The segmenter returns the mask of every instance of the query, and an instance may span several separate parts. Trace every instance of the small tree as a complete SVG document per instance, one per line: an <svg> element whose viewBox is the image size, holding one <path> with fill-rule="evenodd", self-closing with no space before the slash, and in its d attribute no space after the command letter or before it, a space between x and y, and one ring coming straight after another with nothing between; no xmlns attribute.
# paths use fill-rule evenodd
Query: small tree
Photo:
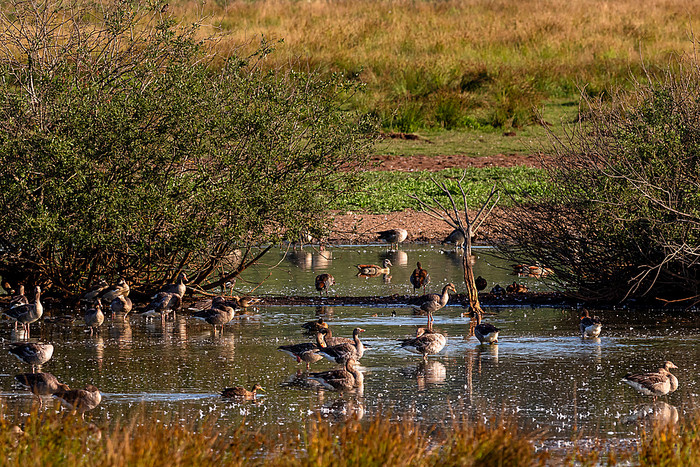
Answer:
<svg viewBox="0 0 700 467"><path fill-rule="evenodd" d="M208 289L234 277L255 258L249 251L239 255L236 250L273 242L309 229L318 234L326 228L328 201L357 187L356 172L366 163L375 127L370 118L342 110L343 99L359 88L341 79L328 80L312 73L303 74L264 69L264 60L273 49L265 40L252 56L213 57L207 54L208 40L196 40L197 26L183 28L161 14L161 5L147 2L109 2L101 4L44 0L36 3L11 0L0 15L0 198L6 211L0 219L0 276L52 285L66 294L76 293L98 276L114 279L119 275L146 288L162 283L187 268L194 283ZM222 278L207 284L207 278L217 270Z"/></svg>
<svg viewBox="0 0 700 467"><path fill-rule="evenodd" d="M455 201L451 192L444 182L439 182L431 177L431 181L450 200L450 205L446 206L435 197L431 197L432 205L413 194L408 196L418 202L423 212L436 219L441 220L460 232L466 238L463 247L462 261L464 280L470 305L472 312L480 316L484 313L480 305L471 259L472 251L472 239L484 221L489 215L500 199L500 195L494 185L489 195L473 219L469 217L467 198L462 182L466 174L466 170L457 183L462 199L464 212L460 213L460 209ZM473 335L477 320L471 319L469 335Z"/></svg>
<svg viewBox="0 0 700 467"><path fill-rule="evenodd" d="M697 301L700 293L700 138L700 69L695 57L672 64L663 74L649 76L646 83L636 83L632 91L611 92L611 100L591 99L582 94L582 102L587 111L562 139L552 136L552 147L545 149L545 169L555 193L546 202L529 204L508 219L510 225L500 232L506 239L499 249L508 258L542 262L553 269L561 287L571 295L588 300L618 301L628 297L668 300L686 299Z"/></svg>

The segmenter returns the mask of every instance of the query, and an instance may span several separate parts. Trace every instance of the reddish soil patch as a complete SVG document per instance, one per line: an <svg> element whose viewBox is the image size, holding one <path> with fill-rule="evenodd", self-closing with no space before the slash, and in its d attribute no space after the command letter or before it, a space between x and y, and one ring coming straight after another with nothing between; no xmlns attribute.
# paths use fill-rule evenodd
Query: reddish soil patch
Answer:
<svg viewBox="0 0 700 467"><path fill-rule="evenodd" d="M378 164L372 170L413 171L436 171L451 168L460 168L475 167L479 168L490 167L509 167L518 166L541 167L540 156L536 155L498 154L491 156L442 155L432 156L421 155L409 156L373 156L372 161Z"/></svg>

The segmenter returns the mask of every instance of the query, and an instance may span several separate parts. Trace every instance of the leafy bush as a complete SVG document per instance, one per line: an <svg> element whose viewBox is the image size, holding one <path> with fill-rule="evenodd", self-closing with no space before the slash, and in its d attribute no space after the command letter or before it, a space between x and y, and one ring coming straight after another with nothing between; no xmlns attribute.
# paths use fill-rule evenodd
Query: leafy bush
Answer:
<svg viewBox="0 0 700 467"><path fill-rule="evenodd" d="M1 28L5 54L0 57L0 71L5 78L0 85L0 198L7 212L0 219L1 276L52 284L65 293L74 293L97 276L125 276L132 284L162 282L187 266L196 285L221 266L236 248L292 237L303 229L324 230L328 202L356 186L355 171L365 164L375 126L367 117L340 110L340 99L357 91L357 85L339 80L329 81L311 73L262 71L261 64L273 48L264 41L253 56L227 58L221 66L207 66L217 58L204 54L204 43L195 39L197 27L183 28L159 16L160 5L119 2L97 6L45 1L34 8L22 1L11 2Z"/></svg>

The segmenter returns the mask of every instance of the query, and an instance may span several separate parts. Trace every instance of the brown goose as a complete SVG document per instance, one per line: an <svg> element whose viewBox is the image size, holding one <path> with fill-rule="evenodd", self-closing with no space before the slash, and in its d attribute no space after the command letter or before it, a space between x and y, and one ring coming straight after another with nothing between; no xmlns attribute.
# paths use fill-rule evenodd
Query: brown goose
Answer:
<svg viewBox="0 0 700 467"><path fill-rule="evenodd" d="M601 321L596 317L591 318L588 311L584 309L581 314L580 323L579 327L582 338L597 338L600 334L602 327Z"/></svg>
<svg viewBox="0 0 700 467"><path fill-rule="evenodd" d="M104 279L100 279L96 284L92 285L90 289L81 297L81 301L93 302L99 295L109 287L109 283Z"/></svg>
<svg viewBox="0 0 700 467"><path fill-rule="evenodd" d="M185 272L180 272L174 284L166 284L161 288L159 292L170 293L178 294L181 299L184 297L186 290L186 284L188 280Z"/></svg>
<svg viewBox="0 0 700 467"><path fill-rule="evenodd" d="M318 275L315 279L315 287L321 297L325 290L327 297L328 295L329 288L335 284L335 280L333 276L329 274L325 273Z"/></svg>
<svg viewBox="0 0 700 467"><path fill-rule="evenodd" d="M29 339L29 332L30 324L40 319L43 314L43 306L40 301L41 289L38 285L35 288L35 294L32 302L24 305L19 305L15 307L4 310L3 313L9 318L22 325L26 332L27 339Z"/></svg>
<svg viewBox="0 0 700 467"><path fill-rule="evenodd" d="M306 362L307 370L310 369L310 365L324 358L319 352L320 349L326 346L322 332L317 332L316 337L316 343L302 343L290 345L283 345L278 347L278 350L285 352L297 360L297 363Z"/></svg>
<svg viewBox="0 0 700 467"><path fill-rule="evenodd" d="M55 347L49 343L12 343L9 352L23 362L32 366L32 373L34 373L37 366L42 365L51 359Z"/></svg>
<svg viewBox="0 0 700 467"><path fill-rule="evenodd" d="M245 309L262 301L260 298L248 296L241 297L239 296L233 296L232 299L238 304L238 308Z"/></svg>
<svg viewBox="0 0 700 467"><path fill-rule="evenodd" d="M359 337L359 333L366 331L358 327L353 330L353 344L343 343L322 348L318 352L325 358L334 362L341 364L345 363L350 358L359 361L364 354L364 346Z"/></svg>
<svg viewBox="0 0 700 467"><path fill-rule="evenodd" d="M160 314L163 324L167 315L181 308L181 296L176 293L168 292L159 292L152 300L146 308L141 314L147 318L151 318L157 314Z"/></svg>
<svg viewBox="0 0 700 467"><path fill-rule="evenodd" d="M415 269L410 277L410 283L412 284L415 294L418 289L423 288L424 294L426 287L430 281L430 277L427 271L423 269L420 262L417 262L417 268Z"/></svg>
<svg viewBox="0 0 700 467"><path fill-rule="evenodd" d="M218 326L220 326L222 333L224 325L231 321L235 315L235 309L229 305L228 305L224 297L218 296L213 298L211 308L207 310L200 311L194 314L193 317L204 321L210 324L214 327L214 332L216 332Z"/></svg>
<svg viewBox="0 0 700 467"><path fill-rule="evenodd" d="M445 244L453 244L455 248L463 247L465 242L465 237L463 233L459 229L455 229L440 243Z"/></svg>
<svg viewBox="0 0 700 467"><path fill-rule="evenodd" d="M364 264L356 265L358 271L357 275L362 276L375 277L384 274L390 274L390 266L394 266L388 258L386 259L384 259L381 267L373 264Z"/></svg>
<svg viewBox="0 0 700 467"><path fill-rule="evenodd" d="M328 327L320 332L324 332L324 341L326 345L331 347L345 343L350 344L355 344L354 338L339 337L333 336L332 328Z"/></svg>
<svg viewBox="0 0 700 467"><path fill-rule="evenodd" d="M127 298L130 292L130 287L124 278L120 278L118 283L108 288L101 292L100 298L104 304L109 304L120 295L122 295Z"/></svg>
<svg viewBox="0 0 700 467"><path fill-rule="evenodd" d="M324 321L322 317L319 317L318 320L308 322L301 325L301 326L306 332L314 334L328 329L328 324Z"/></svg>
<svg viewBox="0 0 700 467"><path fill-rule="evenodd" d="M399 228L397 229L393 229L382 231L377 232L378 236L377 239L385 242L389 244L391 250L395 244L398 250L398 244L407 239L408 233L405 229Z"/></svg>
<svg viewBox="0 0 700 467"><path fill-rule="evenodd" d="M242 387L238 386L229 388L225 388L221 393L222 397L229 398L237 398L247 400L255 400L257 391L265 391L260 385L256 383L250 391L249 391Z"/></svg>
<svg viewBox="0 0 700 467"><path fill-rule="evenodd" d="M481 313L472 313L476 316L477 324L474 329L474 334L477 338L481 344L487 343L490 344L498 344L498 336L500 329L496 327L489 323L481 323Z"/></svg>
<svg viewBox="0 0 700 467"><path fill-rule="evenodd" d="M25 389L27 389L35 395L39 401L40 409L43 405L43 402L40 396L45 395L51 395L58 391L67 391L71 389L68 386L59 382L55 376L49 373L23 373L15 376L15 378L20 385Z"/></svg>
<svg viewBox="0 0 700 467"><path fill-rule="evenodd" d="M356 367L356 360L350 357L345 363L344 368L322 372L314 372L309 374L309 379L319 382L325 389L343 391L350 390L354 388L362 388L364 379L362 374Z"/></svg>
<svg viewBox="0 0 700 467"><path fill-rule="evenodd" d="M93 385L89 384L84 389L66 390L60 389L53 393L54 397L60 400L61 404L72 412L76 412L80 414L81 418L84 418L84 413L97 407L101 401L101 394L98 388Z"/></svg>
<svg viewBox="0 0 700 467"><path fill-rule="evenodd" d="M424 360L427 360L427 355L431 355L439 353L445 347L447 339L443 334L435 332L432 329L418 328L415 338L401 339L401 347L413 353L421 354Z"/></svg>
<svg viewBox="0 0 700 467"><path fill-rule="evenodd" d="M637 374L627 374L622 380L642 394L648 396L653 396L654 402L658 396L663 396L675 391L678 387L678 381L676 377L670 373L670 369L679 368L669 361L665 361L663 367L656 372Z"/></svg>
<svg viewBox="0 0 700 467"><path fill-rule="evenodd" d="M101 302L97 299L93 307L89 308L85 311L84 315L84 319L85 323L90 329L90 334L92 337L93 332L97 332L99 327L101 326L104 321L104 315L102 309Z"/></svg>
<svg viewBox="0 0 700 467"><path fill-rule="evenodd" d="M432 323L433 319L433 313L442 308L449 302L449 292L451 291L456 293L455 284L449 283L443 287L441 294L436 294L434 293L425 295L420 298L421 302L420 309L428 314L428 324Z"/></svg>
<svg viewBox="0 0 700 467"><path fill-rule="evenodd" d="M123 320L126 321L128 313L132 311L133 305L131 299L125 296L120 294L115 297L110 303L110 308L112 315L113 320L115 313L123 313Z"/></svg>
<svg viewBox="0 0 700 467"><path fill-rule="evenodd" d="M8 308L13 308L29 304L29 302L25 294L25 288L23 284L20 284L18 288L18 293L12 296L8 304ZM14 324L14 329L17 330L17 322L15 319Z"/></svg>

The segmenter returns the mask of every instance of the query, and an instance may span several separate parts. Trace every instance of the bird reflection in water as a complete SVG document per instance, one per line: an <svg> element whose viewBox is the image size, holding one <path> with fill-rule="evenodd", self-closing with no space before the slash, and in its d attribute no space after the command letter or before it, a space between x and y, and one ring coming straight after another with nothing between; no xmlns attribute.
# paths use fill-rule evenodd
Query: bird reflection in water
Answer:
<svg viewBox="0 0 700 467"><path fill-rule="evenodd" d="M364 417L365 411L364 404L361 396L354 395L350 395L347 397L341 397L323 405L320 409L321 413L324 418L331 418L335 421L341 421L360 420Z"/></svg>
<svg viewBox="0 0 700 467"><path fill-rule="evenodd" d="M656 428L671 426L675 426L679 420L679 414L676 407L662 401L658 401L654 403L644 403L634 408L629 415L621 417L621 422L625 424L641 424Z"/></svg>
<svg viewBox="0 0 700 467"><path fill-rule="evenodd" d="M91 351L90 353L94 352L95 360L97 364L97 368L100 372L103 368L104 358L104 352L105 348L104 344L104 340L101 335L97 335L85 340L85 344L87 349Z"/></svg>
<svg viewBox="0 0 700 467"><path fill-rule="evenodd" d="M386 259L390 260L394 266L407 266L409 258L407 251L397 250L389 251L384 252L379 256L382 261Z"/></svg>
<svg viewBox="0 0 700 467"><path fill-rule="evenodd" d="M422 391L431 386L441 385L446 379L446 366L441 362L434 359L430 359L426 360L422 360L416 364L405 367L400 370L401 374L410 379L416 378L418 391Z"/></svg>
<svg viewBox="0 0 700 467"><path fill-rule="evenodd" d="M127 320L118 320L113 321L109 329L109 334L110 338L116 341L117 347L119 351L130 350L132 346L132 330L130 322Z"/></svg>

